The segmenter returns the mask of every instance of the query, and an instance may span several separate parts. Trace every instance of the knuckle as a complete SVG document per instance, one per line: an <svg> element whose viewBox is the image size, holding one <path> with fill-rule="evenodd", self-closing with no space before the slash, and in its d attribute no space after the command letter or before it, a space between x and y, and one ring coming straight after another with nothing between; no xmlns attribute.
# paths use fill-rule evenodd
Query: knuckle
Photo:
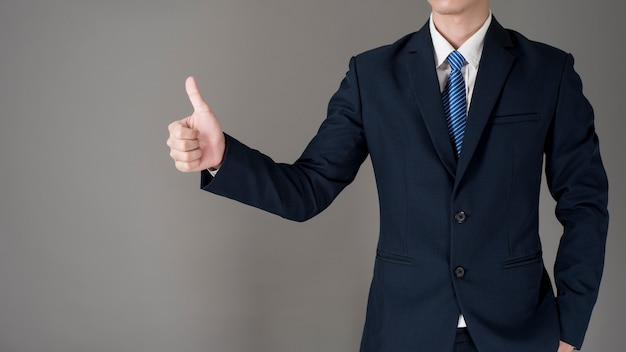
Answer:
<svg viewBox="0 0 626 352"><path fill-rule="evenodd" d="M197 140L185 140L183 143L183 148L186 150L192 150L196 149L198 145Z"/></svg>
<svg viewBox="0 0 626 352"><path fill-rule="evenodd" d="M168 125L168 129L170 133L172 133L180 129L181 125L182 125L181 120L176 120L178 121L174 121Z"/></svg>
<svg viewBox="0 0 626 352"><path fill-rule="evenodd" d="M187 129L186 133L186 137L189 139L196 139L198 135L198 131L194 129Z"/></svg>
<svg viewBox="0 0 626 352"><path fill-rule="evenodd" d="M183 161L177 161L176 164L177 169L180 171L185 172L189 172L193 171L194 167L194 163L193 162Z"/></svg>
<svg viewBox="0 0 626 352"><path fill-rule="evenodd" d="M177 160L175 164L176 166L176 167L179 171L186 172L187 170L187 164L184 162L178 161Z"/></svg>

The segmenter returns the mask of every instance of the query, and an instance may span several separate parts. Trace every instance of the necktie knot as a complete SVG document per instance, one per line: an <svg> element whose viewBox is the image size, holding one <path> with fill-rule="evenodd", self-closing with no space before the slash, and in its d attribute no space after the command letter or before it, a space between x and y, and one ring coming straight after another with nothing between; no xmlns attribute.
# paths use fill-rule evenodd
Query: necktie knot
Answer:
<svg viewBox="0 0 626 352"><path fill-rule="evenodd" d="M457 51L452 51L447 58L447 60L453 71L454 70L460 70L462 66L466 63L466 61L462 54Z"/></svg>

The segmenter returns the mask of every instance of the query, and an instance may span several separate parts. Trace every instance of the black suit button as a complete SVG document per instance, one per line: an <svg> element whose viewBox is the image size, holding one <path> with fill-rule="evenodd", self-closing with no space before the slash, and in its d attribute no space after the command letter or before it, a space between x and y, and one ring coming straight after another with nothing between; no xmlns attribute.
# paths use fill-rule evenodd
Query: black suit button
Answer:
<svg viewBox="0 0 626 352"><path fill-rule="evenodd" d="M454 217L457 222L457 223L461 224L465 222L467 218L467 214L463 211L458 211L454 216Z"/></svg>
<svg viewBox="0 0 626 352"><path fill-rule="evenodd" d="M457 278L463 278L465 275L465 269L463 267L459 266L455 268L454 273Z"/></svg>

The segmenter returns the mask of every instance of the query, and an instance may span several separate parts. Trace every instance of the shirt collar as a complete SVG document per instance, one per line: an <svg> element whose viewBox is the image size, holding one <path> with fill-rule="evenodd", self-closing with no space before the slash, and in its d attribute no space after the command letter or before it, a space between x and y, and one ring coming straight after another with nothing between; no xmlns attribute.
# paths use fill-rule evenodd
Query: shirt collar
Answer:
<svg viewBox="0 0 626 352"><path fill-rule="evenodd" d="M462 44L464 45L457 49L463 56L469 64L478 69L478 67L482 53L486 33L491 23L492 17L491 10L489 15L481 28ZM439 67L445 63L447 58L451 52L455 50L453 46L439 33L434 24L431 13L429 23L430 31L434 50L436 67Z"/></svg>

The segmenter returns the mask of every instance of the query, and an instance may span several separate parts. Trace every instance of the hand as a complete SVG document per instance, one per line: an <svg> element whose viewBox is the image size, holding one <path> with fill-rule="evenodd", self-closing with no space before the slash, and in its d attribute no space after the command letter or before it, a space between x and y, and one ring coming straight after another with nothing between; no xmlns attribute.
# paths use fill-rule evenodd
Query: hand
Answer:
<svg viewBox="0 0 626 352"><path fill-rule="evenodd" d="M574 347L562 341L560 341L559 347L557 352L572 352L574 349Z"/></svg>
<svg viewBox="0 0 626 352"><path fill-rule="evenodd" d="M176 168L183 172L193 172L211 168L219 168L223 160L225 149L225 138L220 124L208 105L201 96L194 77L189 76L186 81L186 91L194 110L193 114L183 119L171 123L168 128L170 135L166 143L170 148L170 156L174 159Z"/></svg>

